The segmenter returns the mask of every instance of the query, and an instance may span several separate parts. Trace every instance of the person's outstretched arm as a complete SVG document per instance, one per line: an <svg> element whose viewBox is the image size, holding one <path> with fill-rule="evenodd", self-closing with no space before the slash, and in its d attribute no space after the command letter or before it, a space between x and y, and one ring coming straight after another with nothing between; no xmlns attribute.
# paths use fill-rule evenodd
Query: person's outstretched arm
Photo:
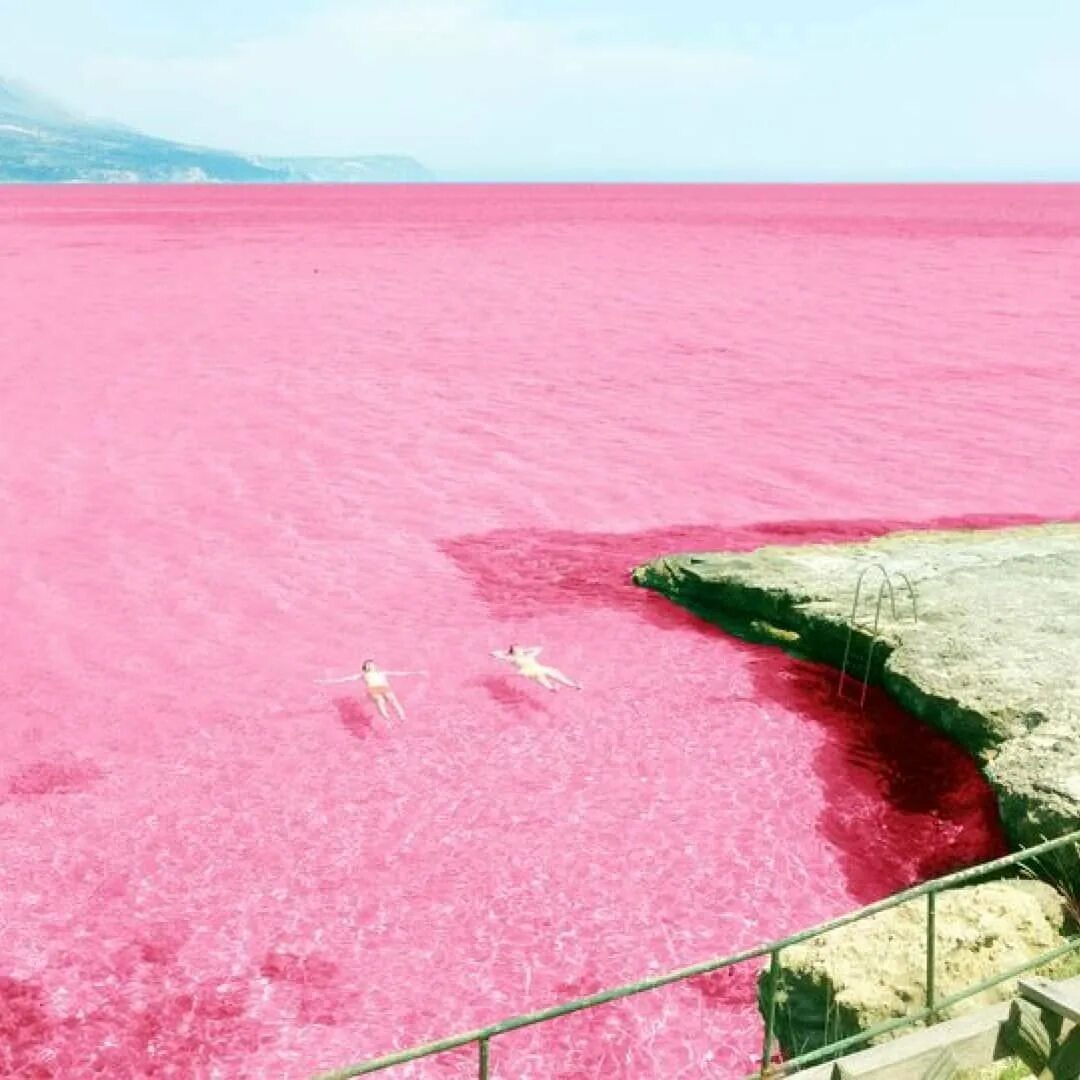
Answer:
<svg viewBox="0 0 1080 1080"><path fill-rule="evenodd" d="M340 683L358 680L363 678L363 673L356 673L358 674L349 675L344 677L327 679L318 679L314 681L318 684L327 684Z"/></svg>

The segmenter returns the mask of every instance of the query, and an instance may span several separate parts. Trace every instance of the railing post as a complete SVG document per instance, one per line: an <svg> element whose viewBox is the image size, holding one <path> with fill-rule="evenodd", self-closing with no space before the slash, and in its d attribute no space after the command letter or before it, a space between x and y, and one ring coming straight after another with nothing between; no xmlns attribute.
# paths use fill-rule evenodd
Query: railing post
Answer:
<svg viewBox="0 0 1080 1080"><path fill-rule="evenodd" d="M936 936L936 892L927 892L927 930L926 953L926 1007L933 1013L935 1006L935 958ZM930 1017L932 1022L934 1017Z"/></svg>
<svg viewBox="0 0 1080 1080"><path fill-rule="evenodd" d="M479 1080L489 1080L489 1038L483 1038L478 1041L479 1051Z"/></svg>
<svg viewBox="0 0 1080 1080"><path fill-rule="evenodd" d="M860 593L863 580L873 566L868 566L861 571L857 579L851 614L849 622L843 659L840 670L840 674L837 689L837 696L842 696L848 661L855 624Z"/></svg>
<svg viewBox="0 0 1080 1080"><path fill-rule="evenodd" d="M775 1023L775 1010L778 984L779 980L779 959L780 949L772 950L766 988L765 1028L760 1075L765 1078L771 1062L773 1037Z"/></svg>

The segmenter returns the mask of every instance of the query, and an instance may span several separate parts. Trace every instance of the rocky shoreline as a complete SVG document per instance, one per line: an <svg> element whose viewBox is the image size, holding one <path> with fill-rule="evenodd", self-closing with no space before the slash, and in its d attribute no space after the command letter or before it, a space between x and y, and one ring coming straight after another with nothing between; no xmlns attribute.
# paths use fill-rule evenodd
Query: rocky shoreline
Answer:
<svg viewBox="0 0 1080 1080"><path fill-rule="evenodd" d="M1080 524L1060 524L992 530L893 533L864 543L766 547L750 553L667 555L635 569L633 579L745 638L777 644L802 656L839 667L843 661L856 582L862 569L879 564L892 575L896 617L886 588L869 678L917 717L946 734L973 755L996 794L1007 835L1013 847L1029 846L1080 827ZM882 575L876 570L865 575L847 667L858 682L866 664ZM916 616L904 579L914 586Z"/></svg>
<svg viewBox="0 0 1080 1080"><path fill-rule="evenodd" d="M634 570L632 579L745 639L777 645L804 658L848 669L848 693L859 697L864 673L903 707L965 748L975 759L996 796L1003 827L1014 850L1080 829L1080 524L1053 524L1000 529L893 533L867 542L765 547L749 553L684 554L661 557ZM777 1011L785 1051L805 1050L825 1034L831 1017L845 1035L918 1007L923 995L917 966L901 979L900 965L882 970L883 942L899 942L909 937L911 914L902 906L797 950L785 950ZM1073 846L1045 858L1032 870L1059 890L1013 880L995 885L994 938L1016 944L1030 936L1032 889L1044 889L1043 907L1057 913L1026 954L1032 957L1073 931L1080 885L1080 856ZM994 971L992 951L980 947L961 961L965 940L986 939L987 885L948 893L957 948L952 964L974 982ZM860 575L862 580L853 627L853 605Z"/></svg>
<svg viewBox="0 0 1080 1080"><path fill-rule="evenodd" d="M786 1053L792 1055L810 1052L921 1008L926 1002L926 960L927 904L918 898L783 951L777 989L777 1036ZM936 929L936 998L940 1001L996 974L1020 966L1065 944L1071 929L1071 915L1065 898L1044 882L1009 879L959 887L938 894ZM1016 980L1002 982L939 1012L938 1020L950 1019L1008 1000L1015 994ZM1054 977L1075 974L1075 959L1070 956L1046 966L1042 973ZM764 1014L765 978L759 981L759 1006Z"/></svg>

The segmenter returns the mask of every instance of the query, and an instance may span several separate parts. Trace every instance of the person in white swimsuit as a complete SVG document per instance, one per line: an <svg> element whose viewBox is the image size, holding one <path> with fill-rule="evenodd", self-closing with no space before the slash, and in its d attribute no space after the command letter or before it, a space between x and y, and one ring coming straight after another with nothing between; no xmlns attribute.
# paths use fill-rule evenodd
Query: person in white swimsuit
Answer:
<svg viewBox="0 0 1080 1080"><path fill-rule="evenodd" d="M538 646L527 646L511 645L506 651L498 650L491 652L495 658L512 664L521 675L538 683L548 690L557 691L560 684L581 690L581 686L557 669L539 663L537 658L542 648Z"/></svg>
<svg viewBox="0 0 1080 1080"><path fill-rule="evenodd" d="M417 671L384 671L378 668L373 660L365 660L359 673L335 679L316 680L322 684L337 683L360 680L364 682L368 695L375 704L382 718L389 719L388 705L394 709L400 719L405 719L405 711L390 685L388 676L420 675L425 673Z"/></svg>

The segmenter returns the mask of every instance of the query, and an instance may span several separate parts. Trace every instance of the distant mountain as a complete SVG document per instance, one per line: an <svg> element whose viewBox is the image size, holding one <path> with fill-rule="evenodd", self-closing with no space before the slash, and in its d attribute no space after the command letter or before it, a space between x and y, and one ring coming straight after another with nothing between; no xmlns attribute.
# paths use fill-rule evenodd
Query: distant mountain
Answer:
<svg viewBox="0 0 1080 1080"><path fill-rule="evenodd" d="M362 156L342 158L262 158L183 144L150 136L119 124L85 118L18 84L0 78L0 182L167 183L208 182L261 183L332 182L339 183L424 181L432 178L425 168L412 158L395 156Z"/></svg>
<svg viewBox="0 0 1080 1080"><path fill-rule="evenodd" d="M284 173L286 181L299 182L325 182L336 183L422 181L431 180L432 176L420 163L410 157L390 155L370 155L353 157L308 157L282 158L254 156L248 159L255 164L272 171Z"/></svg>

